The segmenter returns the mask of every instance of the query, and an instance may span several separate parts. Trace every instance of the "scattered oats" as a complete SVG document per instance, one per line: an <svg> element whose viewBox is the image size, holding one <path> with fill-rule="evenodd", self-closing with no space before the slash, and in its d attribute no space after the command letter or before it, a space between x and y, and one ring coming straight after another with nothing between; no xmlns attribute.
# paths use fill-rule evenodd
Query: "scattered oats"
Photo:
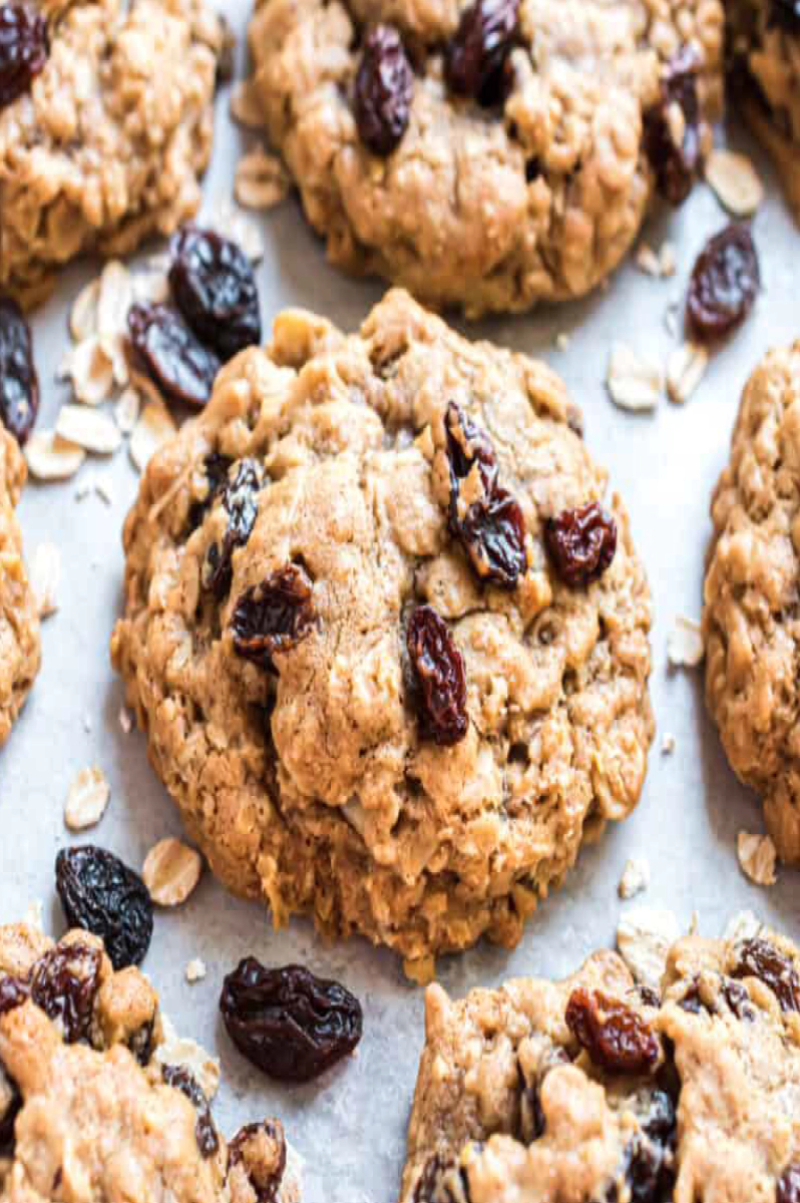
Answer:
<svg viewBox="0 0 800 1203"><path fill-rule="evenodd" d="M244 213L229 200L225 200L205 219L204 224L215 231L237 243L252 262L259 262L264 254L264 241L260 230L255 221Z"/></svg>
<svg viewBox="0 0 800 1203"><path fill-rule="evenodd" d="M664 324L667 331L673 338L677 337L679 329L679 320L678 322L679 307L678 303L672 302L667 308L664 315Z"/></svg>
<svg viewBox="0 0 800 1203"><path fill-rule="evenodd" d="M65 805L64 814L65 824L73 831L83 830L98 823L104 813L110 797L110 787L101 769L95 766L81 770L70 786Z"/></svg>
<svg viewBox="0 0 800 1203"><path fill-rule="evenodd" d="M705 347L690 341L686 341L671 352L667 362L666 378L667 392L673 403L683 403L690 397L697 387L708 365L709 355Z"/></svg>
<svg viewBox="0 0 800 1203"><path fill-rule="evenodd" d="M92 729L92 722L91 718L88 714L84 714L83 719L83 726L86 733L91 733Z"/></svg>
<svg viewBox="0 0 800 1203"><path fill-rule="evenodd" d="M133 725L133 719L129 710L124 706L119 709L118 719L119 725L123 733L127 736L132 731Z"/></svg>
<svg viewBox="0 0 800 1203"><path fill-rule="evenodd" d="M727 923L722 936L724 940L734 943L757 937L763 929L763 924L751 910L744 910L733 915Z"/></svg>
<svg viewBox="0 0 800 1203"><path fill-rule="evenodd" d="M54 430L42 430L33 434L26 444L24 450L25 459L33 476L39 480L50 481L68 479L76 473L85 459L85 451L80 447L59 437Z"/></svg>
<svg viewBox="0 0 800 1203"><path fill-rule="evenodd" d="M628 909L622 914L618 924L616 936L618 950L637 981L658 990L664 972L669 949L680 936L680 930L677 919L672 911L662 908L642 906Z"/></svg>
<svg viewBox="0 0 800 1203"><path fill-rule="evenodd" d="M97 304L97 331L101 338L113 338L126 333L128 312L133 300L133 292L130 271L118 260L111 260L106 264L100 277L99 296Z"/></svg>
<svg viewBox="0 0 800 1203"><path fill-rule="evenodd" d="M71 335L74 341L80 343L97 333L97 314L100 289L100 281L96 277L80 291L72 305L69 322Z"/></svg>
<svg viewBox="0 0 800 1203"><path fill-rule="evenodd" d="M242 157L236 169L234 185L234 196L238 203L247 208L262 210L272 208L283 200L287 196L291 183L290 179L279 157L259 147Z"/></svg>
<svg viewBox="0 0 800 1203"><path fill-rule="evenodd" d="M194 958L187 963L185 971L185 976L188 983L193 984L205 978L207 973L206 965L201 958Z"/></svg>
<svg viewBox="0 0 800 1203"><path fill-rule="evenodd" d="M644 858L634 858L627 859L618 886L618 893L621 898L626 900L647 889L650 883L650 869L649 862Z"/></svg>
<svg viewBox="0 0 800 1203"><path fill-rule="evenodd" d="M737 838L737 854L741 869L750 880L758 885L770 886L776 883L775 865L776 861L776 848L770 836L761 836L740 831Z"/></svg>
<svg viewBox="0 0 800 1203"><path fill-rule="evenodd" d="M39 899L33 899L29 905L23 917L22 922L24 925L35 929L39 931L43 931L43 902Z"/></svg>
<svg viewBox="0 0 800 1203"><path fill-rule="evenodd" d="M103 412L72 404L66 404L60 410L56 424L56 434L66 441L93 453L105 455L111 455L119 447L122 437L119 429L110 416Z"/></svg>
<svg viewBox="0 0 800 1203"><path fill-rule="evenodd" d="M676 744L675 737L670 733L665 733L662 740L661 749L663 754L668 755L674 752Z"/></svg>
<svg viewBox="0 0 800 1203"><path fill-rule="evenodd" d="M753 215L759 207L763 199L764 191L762 183L749 157L743 154L720 148L715 148L708 157L705 166L705 177L723 207L736 217L747 217Z"/></svg>
<svg viewBox="0 0 800 1203"><path fill-rule="evenodd" d="M645 411L654 409L661 397L663 385L660 368L621 342L616 342L612 347L607 370L606 383L611 397L615 404L624 409L632 411Z"/></svg>
<svg viewBox="0 0 800 1203"><path fill-rule="evenodd" d="M134 388L126 388L121 394L114 407L114 416L116 423L123 435L128 435L133 431L139 415L140 403L140 397Z"/></svg>
<svg viewBox="0 0 800 1203"><path fill-rule="evenodd" d="M155 1051L154 1058L161 1065L176 1065L186 1067L192 1074L209 1100L216 1094L220 1079L220 1066L218 1060L209 1056L201 1046L191 1039L178 1036L170 1019L162 1011L162 1025L165 1038Z"/></svg>
<svg viewBox="0 0 800 1203"><path fill-rule="evenodd" d="M677 263L675 249L672 243L665 241L662 246L659 253L660 273L663 278L668 278L674 275L677 269Z"/></svg>
<svg viewBox="0 0 800 1203"><path fill-rule="evenodd" d="M660 278L662 273L661 268L660 258L648 243L642 242L637 251L635 259L636 265L642 272L656 278Z"/></svg>
<svg viewBox="0 0 800 1203"><path fill-rule="evenodd" d="M670 665L674 667L697 667L703 659L704 651L701 629L698 623L681 615L676 615L673 621L673 627L668 636L667 645L667 654Z"/></svg>
<svg viewBox="0 0 800 1203"><path fill-rule="evenodd" d="M237 123L249 129L259 129L265 124L256 89L251 81L244 81L236 84L232 90L230 100L230 114Z"/></svg>
<svg viewBox="0 0 800 1203"><path fill-rule="evenodd" d="M97 479L94 483L94 488L96 493L107 506L112 506L115 500L112 488L109 483L101 479Z"/></svg>
<svg viewBox="0 0 800 1203"><path fill-rule="evenodd" d="M40 619L45 619L57 611L58 607L57 596L61 573L61 560L59 548L53 542L45 542L38 545L34 551L30 573L31 583Z"/></svg>
<svg viewBox="0 0 800 1203"><path fill-rule="evenodd" d="M171 416L165 408L153 402L148 402L138 420L130 438L129 449L132 461L140 472L144 471L151 457L159 448L176 434L177 429Z"/></svg>
<svg viewBox="0 0 800 1203"><path fill-rule="evenodd" d="M202 860L197 852L174 838L167 838L158 842L148 853L143 866L142 877L153 901L159 905L169 907L183 903L195 889L202 871Z"/></svg>
<svg viewBox="0 0 800 1203"><path fill-rule="evenodd" d="M105 342L95 334L81 341L73 350L69 362L69 374L76 399L86 405L97 406L108 399L114 387L114 356L110 354Z"/></svg>
<svg viewBox="0 0 800 1203"><path fill-rule="evenodd" d="M561 332L556 335L554 343L556 349L562 352L566 351L570 345L571 339L570 335L566 332Z"/></svg>

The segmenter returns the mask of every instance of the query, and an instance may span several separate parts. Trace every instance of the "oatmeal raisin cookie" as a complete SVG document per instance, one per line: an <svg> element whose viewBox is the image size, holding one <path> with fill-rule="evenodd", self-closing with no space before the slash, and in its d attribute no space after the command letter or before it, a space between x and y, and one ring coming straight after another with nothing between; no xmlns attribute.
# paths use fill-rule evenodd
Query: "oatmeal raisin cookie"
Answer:
<svg viewBox="0 0 800 1203"><path fill-rule="evenodd" d="M0 746L5 742L38 671L40 660L39 619L33 594L22 558L22 536L14 511L21 490L26 478L25 462L14 439L0 425Z"/></svg>

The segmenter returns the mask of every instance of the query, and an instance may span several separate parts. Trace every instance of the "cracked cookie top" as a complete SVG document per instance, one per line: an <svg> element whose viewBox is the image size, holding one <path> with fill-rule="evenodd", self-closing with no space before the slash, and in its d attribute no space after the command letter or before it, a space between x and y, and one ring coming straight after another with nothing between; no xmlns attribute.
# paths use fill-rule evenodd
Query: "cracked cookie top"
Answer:
<svg viewBox="0 0 800 1203"><path fill-rule="evenodd" d="M424 971L435 952L466 947L484 933L509 945L519 938L523 920L574 862L583 839L628 814L639 798L653 726L648 699L650 596L618 496L605 501L606 473L595 465L575 429L579 420L561 381L543 363L464 340L397 290L375 308L356 335L345 337L322 319L294 310L277 316L269 350L247 350L222 371L208 408L150 462L125 528L125 613L112 638L112 655L148 738L150 757L217 872L233 890L266 898L278 923L294 911L312 911L322 929L340 936L356 931L396 948Z"/></svg>
<svg viewBox="0 0 800 1203"><path fill-rule="evenodd" d="M25 461L15 440L0 425L0 746L6 740L38 671L40 658L39 621L36 605L22 556L22 536L14 511L26 477Z"/></svg>

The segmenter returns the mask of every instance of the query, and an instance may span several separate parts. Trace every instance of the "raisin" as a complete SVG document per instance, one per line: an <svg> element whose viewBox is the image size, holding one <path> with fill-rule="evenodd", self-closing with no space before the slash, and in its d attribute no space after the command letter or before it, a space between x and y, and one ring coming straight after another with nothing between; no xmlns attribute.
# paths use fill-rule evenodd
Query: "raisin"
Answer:
<svg viewBox="0 0 800 1203"><path fill-rule="evenodd" d="M214 451L208 454L203 462L207 485L205 496L200 500L194 501L191 505L188 518L190 532L194 530L201 525L208 510L213 504L215 499L227 483L229 469L233 461L228 457Z"/></svg>
<svg viewBox="0 0 800 1203"><path fill-rule="evenodd" d="M749 995L745 987L730 979L726 978L722 981L721 990L722 994L729 1008L738 1019L751 1022L755 1017L755 1013L750 1004Z"/></svg>
<svg viewBox="0 0 800 1203"><path fill-rule="evenodd" d="M56 886L68 923L73 927L80 927L102 938L108 955L115 969L137 964L143 960L150 943L153 927L153 908L150 896L141 878L110 852L92 845L85 845L60 851L56 860Z"/></svg>
<svg viewBox="0 0 800 1203"><path fill-rule="evenodd" d="M36 418L39 405L39 383L33 360L32 341L29 327L16 303L12 299L0 297L0 421L21 445L27 440Z"/></svg>
<svg viewBox="0 0 800 1203"><path fill-rule="evenodd" d="M451 746L465 737L468 728L466 678L463 658L446 623L431 605L423 605L415 608L411 614L407 630L407 648L417 693L420 735L424 739L430 739L440 746Z"/></svg>
<svg viewBox="0 0 800 1203"><path fill-rule="evenodd" d="M577 987L570 996L565 1015L566 1023L579 1043L589 1054L593 1062L610 1073L640 1074L648 1072L658 1062L660 1051L659 1042L649 1024L633 1010L620 1001L610 997L600 991Z"/></svg>
<svg viewBox="0 0 800 1203"><path fill-rule="evenodd" d="M643 1004L647 1006L654 1007L660 1006L661 1001L660 996L657 991L646 985L641 984L638 988L640 997Z"/></svg>
<svg viewBox="0 0 800 1203"><path fill-rule="evenodd" d="M29 996L30 991L28 983L10 975L5 975L0 980L0 1016L23 1004Z"/></svg>
<svg viewBox="0 0 800 1203"><path fill-rule="evenodd" d="M697 89L698 59L694 49L684 45L670 61L661 80L659 100L644 112L643 119L643 143L646 155L654 171L658 190L674 206L680 205L687 197L701 166L700 109ZM674 125L670 118L671 113L677 114L677 121L681 144L676 143Z"/></svg>
<svg viewBox="0 0 800 1203"><path fill-rule="evenodd" d="M211 347L224 363L245 347L260 343L261 325L257 284L250 261L236 243L214 232L187 226L180 230L172 240L169 281L175 302L192 331L206 346Z"/></svg>
<svg viewBox="0 0 800 1203"><path fill-rule="evenodd" d="M535 1075L529 1081L520 1063L518 1070L520 1097L520 1134L524 1143L529 1144L543 1135L545 1130L545 1118L540 1099L541 1084L552 1068L570 1063L569 1054L562 1048L556 1045L540 1060Z"/></svg>
<svg viewBox="0 0 800 1203"><path fill-rule="evenodd" d="M153 1042L155 1022L155 1015L149 1020L132 1033L127 1042L127 1047L140 1065L145 1068L149 1063L153 1053L154 1042Z"/></svg>
<svg viewBox="0 0 800 1203"><path fill-rule="evenodd" d="M597 580L611 565L617 548L617 528L614 518L595 501L580 508L564 511L555 518L548 518L544 525L544 543L559 577L570 587L584 587Z"/></svg>
<svg viewBox="0 0 800 1203"><path fill-rule="evenodd" d="M46 22L42 14L32 5L17 2L0 4L0 111L30 89L33 80L44 68L49 52L49 47Z"/></svg>
<svg viewBox="0 0 800 1203"><path fill-rule="evenodd" d="M732 975L737 978L754 977L760 980L770 989L777 999L783 1012L800 1011L800 980L792 961L765 939L756 937L747 940L740 946L737 963Z"/></svg>
<svg viewBox="0 0 800 1203"><path fill-rule="evenodd" d="M800 35L800 0L771 0L769 7L769 26L780 28L791 36Z"/></svg>
<svg viewBox="0 0 800 1203"><path fill-rule="evenodd" d="M11 1152L14 1142L14 1131L16 1118L22 1106L22 1098L16 1083L6 1072L1 1060L0 1062L0 1084L5 1079L6 1090L9 1097L4 1111L0 1111L0 1155L7 1155ZM9 975L0 978L0 1016L23 1004L29 996L29 987L28 983Z"/></svg>
<svg viewBox="0 0 800 1203"><path fill-rule="evenodd" d="M302 566L295 564L288 564L272 574L260 584L245 591L237 600L231 620L234 648L238 655L254 662L264 669L275 672L274 655L289 651L308 635L314 620L314 611L312 603L312 584Z"/></svg>
<svg viewBox="0 0 800 1203"><path fill-rule="evenodd" d="M269 970L252 957L247 957L225 979L220 1001L220 1009L228 1033L241 1053L271 1077L287 1081L304 1082L315 1078L355 1048L361 1039L363 1020L360 1003L348 990L336 982L320 979L303 967L295 965Z"/></svg>
<svg viewBox="0 0 800 1203"><path fill-rule="evenodd" d="M209 547L202 573L202 584L220 600L228 594L232 580L232 558L234 551L247 543L258 513L257 495L263 484L263 473L259 463L252 459L245 459L238 464L233 477L224 486L222 502L228 516L228 521L221 548L215 543Z"/></svg>
<svg viewBox="0 0 800 1203"><path fill-rule="evenodd" d="M448 86L456 93L474 98L484 107L502 103L510 89L508 57L514 42L518 24L519 0L477 0L463 12L456 32L445 52L445 76Z"/></svg>
<svg viewBox="0 0 800 1203"><path fill-rule="evenodd" d="M728 334L744 320L751 310L760 286L760 272L756 250L748 226L741 224L731 223L708 241L695 262L690 281L687 302L687 320L692 333L700 342L711 342Z"/></svg>
<svg viewBox="0 0 800 1203"><path fill-rule="evenodd" d="M215 379L221 365L219 358L201 343L177 311L163 304L133 305L128 314L128 328L131 344L140 365L169 401L180 402L201 409L210 399Z"/></svg>
<svg viewBox="0 0 800 1203"><path fill-rule="evenodd" d="M77 944L60 944L46 953L35 965L31 977L31 999L52 1020L60 1024L65 1043L89 1042L94 1012L94 1003L99 989L102 955L99 949Z"/></svg>
<svg viewBox="0 0 800 1203"><path fill-rule="evenodd" d="M471 1197L466 1170L451 1159L445 1160L439 1154L435 1154L426 1162L414 1192L412 1203L471 1203Z"/></svg>
<svg viewBox="0 0 800 1203"><path fill-rule="evenodd" d="M776 1203L800 1203L800 1163L795 1163L786 1167L776 1184Z"/></svg>
<svg viewBox="0 0 800 1203"><path fill-rule="evenodd" d="M195 1129L195 1139L202 1158L207 1159L215 1154L219 1148L219 1140L211 1113L207 1097L192 1073L185 1066L164 1064L162 1068L162 1078L165 1084L178 1090L186 1096L194 1107L197 1114Z"/></svg>
<svg viewBox="0 0 800 1203"><path fill-rule="evenodd" d="M385 157L392 153L401 141L409 123L414 84L414 75L398 30L392 25L377 25L367 36L355 83L355 117L360 139L373 153Z"/></svg>
<svg viewBox="0 0 800 1203"><path fill-rule="evenodd" d="M237 1165L241 1167L255 1195L256 1203L278 1203L280 1189L286 1167L287 1153L283 1128L279 1120L267 1120L260 1123L253 1123L243 1126L228 1145L228 1175L234 1172Z"/></svg>

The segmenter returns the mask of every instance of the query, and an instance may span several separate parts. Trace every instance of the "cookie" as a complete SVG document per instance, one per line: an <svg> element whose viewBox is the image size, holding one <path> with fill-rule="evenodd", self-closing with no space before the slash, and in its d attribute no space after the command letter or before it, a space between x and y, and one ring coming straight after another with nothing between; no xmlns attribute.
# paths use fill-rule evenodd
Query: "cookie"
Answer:
<svg viewBox="0 0 800 1203"><path fill-rule="evenodd" d="M298 310L278 315L270 348L247 350L221 372L208 408L150 461L125 529L125 612L112 637L112 656L148 741L149 756L215 871L234 892L267 900L278 924L294 912L310 912L327 935L361 934L401 951L412 972L425 974L435 953L468 947L483 934L508 946L519 940L525 918L574 863L582 842L628 814L639 799L653 727L648 696L650 595L619 497L604 502L606 472L595 465L573 427L579 421L561 381L545 364L462 338L400 291L392 291L370 314L358 334L346 337L322 319Z"/></svg>
<svg viewBox="0 0 800 1203"><path fill-rule="evenodd" d="M5 742L39 669L40 657L39 619L37 609L22 557L22 536L14 511L26 477L25 462L14 439L0 425L0 747Z"/></svg>
<svg viewBox="0 0 800 1203"><path fill-rule="evenodd" d="M196 211L200 200L199 178L210 157L215 74L224 39L222 24L200 0L134 0L130 7L119 0L44 0L37 8L28 0L14 0L10 10L26 13L27 52L38 70L0 80L0 290L31 306L48 294L64 264L80 254L129 255L148 235L168 235Z"/></svg>
<svg viewBox="0 0 800 1203"><path fill-rule="evenodd" d="M739 942L687 938L672 946L660 991L642 994L622 960L612 952L596 952L573 977L561 982L518 978L495 990L474 990L462 1002L451 1002L439 986L430 986L426 1000L426 1035L411 1118L401 1203L594 1203L598 1200L725 1200L729 1203L790 1202L800 1183L800 953L790 942L768 933Z"/></svg>
<svg viewBox="0 0 800 1203"><path fill-rule="evenodd" d="M166 1198L194 1203L253 1203L266 1197L277 1203L300 1203L295 1169L287 1164L287 1149L282 1127L276 1119L247 1126L228 1144L216 1129L209 1106L216 1068L194 1044L171 1036L150 982L134 967L115 972L98 938L76 929L56 944L29 925L0 926L0 1199L5 1203L24 1203L68 1197L103 1200ZM190 1049L196 1054L191 1065L185 1060Z"/></svg>
<svg viewBox="0 0 800 1203"><path fill-rule="evenodd" d="M378 274L408 288L424 303L463 308L467 314L528 310L535 302L580 298L615 270L637 236L657 186L676 203L686 196L710 138L708 121L721 113L723 18L720 0L649 0L609 5L598 0L480 0L419 5L410 0L385 0L369 6L361 0L259 0L249 31L254 91L271 142L280 151L299 189L307 219L326 238L329 259L350 271Z"/></svg>
<svg viewBox="0 0 800 1203"><path fill-rule="evenodd" d="M800 864L800 760L795 742L800 705L796 666L800 629L797 617L797 583L800 570L800 455L797 450L800 427L800 341L788 349L774 350L765 356L745 386L733 434L729 463L720 476L711 503L713 531L704 585L703 634L706 652L705 686L708 709L718 727L728 759L738 777L762 796L767 827L782 860Z"/></svg>

